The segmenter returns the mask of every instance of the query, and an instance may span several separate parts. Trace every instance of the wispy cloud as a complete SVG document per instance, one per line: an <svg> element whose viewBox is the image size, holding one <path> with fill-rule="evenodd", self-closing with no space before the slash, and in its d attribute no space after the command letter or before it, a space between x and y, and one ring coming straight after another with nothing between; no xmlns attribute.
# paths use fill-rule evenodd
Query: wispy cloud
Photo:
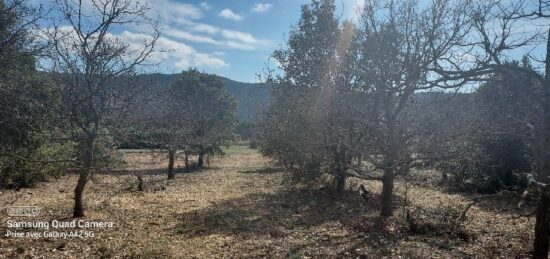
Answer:
<svg viewBox="0 0 550 259"><path fill-rule="evenodd" d="M190 41L192 42L201 43L206 43L210 44L219 45L217 41L210 37L201 35L196 35L186 31L178 30L173 28L169 28L164 30L164 34L172 37Z"/></svg>
<svg viewBox="0 0 550 259"><path fill-rule="evenodd" d="M155 0L152 6L151 10L154 16L158 17L162 21L170 21L174 19L174 17L184 17L188 19L198 19L202 18L202 10L194 5L185 3L181 3L176 1L166 0Z"/></svg>
<svg viewBox="0 0 550 259"><path fill-rule="evenodd" d="M229 65L222 58L214 57L209 54L199 52L192 47L184 43L172 40L165 37L159 37L155 46L156 51L150 56L150 62L155 63L163 63L178 69L186 69L190 67L209 67L213 68L228 67ZM146 41L150 40L151 36L146 34L136 33L125 31L118 35L112 35L115 37L127 43L131 49L135 46L139 47Z"/></svg>
<svg viewBox="0 0 550 259"><path fill-rule="evenodd" d="M181 3L174 0L159 0L152 5L154 13L159 17L160 25L162 29L162 36L177 42L208 44L218 46L223 49L250 50L255 50L261 47L269 46L270 42L266 40L261 40L248 33L239 31L227 30L207 23L199 22L204 18L203 11L212 8L206 1L196 5ZM218 16L228 19L238 21L243 19L242 15L237 14L227 7L219 12ZM263 11L273 7L271 4L258 4L254 6L258 11ZM140 28L132 28L131 31L140 31Z"/></svg>
<svg viewBox="0 0 550 259"><path fill-rule="evenodd" d="M210 34L215 34L221 31L220 30L218 27L216 27L211 25L200 23L196 23L189 28L192 30L198 32L202 32Z"/></svg>
<svg viewBox="0 0 550 259"><path fill-rule="evenodd" d="M250 10L253 12L259 13L263 13L269 11L273 6L272 4L268 3L256 3L252 9Z"/></svg>
<svg viewBox="0 0 550 259"><path fill-rule="evenodd" d="M180 42L162 36L157 39L155 47L155 51L152 52L147 61L148 64L163 64L163 67L172 67L178 69L186 69L190 67L203 67L218 68L230 66L222 58L206 53L202 53L187 44ZM128 55L121 57L124 59L135 59L144 48L144 44L149 43L154 39L152 35L144 33L137 33L125 30L120 33L107 33L106 38L110 41L125 44L129 50ZM64 35L61 42L67 51L76 51L74 42L77 38L76 34L73 28L69 26L61 26L58 31ZM42 29L38 32L45 40L55 30L51 27Z"/></svg>
<svg viewBox="0 0 550 259"><path fill-rule="evenodd" d="M236 49L245 50L253 50L262 47L267 46L271 44L271 42L267 40L261 40L256 38L252 35L248 33L230 30L223 29L221 33L222 37L228 40L225 43L228 47Z"/></svg>
<svg viewBox="0 0 550 259"><path fill-rule="evenodd" d="M222 32L222 36L228 39L233 40L237 40L243 42L243 43L254 44L258 43L259 41L251 35L252 34L237 31L227 30L223 30Z"/></svg>
<svg viewBox="0 0 550 259"><path fill-rule="evenodd" d="M214 57L209 54L198 52L192 47L184 43L175 41L161 36L157 41L156 45L157 51L153 57L155 59L167 63L171 63L175 67L179 69L186 69L190 67L206 67L217 68L230 66L222 58Z"/></svg>
<svg viewBox="0 0 550 259"><path fill-rule="evenodd" d="M206 10L209 10L213 8L206 2L202 2L200 5L200 7Z"/></svg>
<svg viewBox="0 0 550 259"><path fill-rule="evenodd" d="M223 9L218 15L219 16L228 19L238 21L243 19L243 17L235 13L230 9L226 8L227 9Z"/></svg>
<svg viewBox="0 0 550 259"><path fill-rule="evenodd" d="M237 31L215 28L219 31L209 36L207 35L198 35L185 30L178 29L173 27L168 27L163 30L163 35L173 39L182 40L191 42L209 44L217 46L227 49L248 50L255 50L261 47L269 46L271 42L267 40L258 39L249 33ZM195 25L193 25L189 28L193 29Z"/></svg>
<svg viewBox="0 0 550 259"><path fill-rule="evenodd" d="M245 50L255 50L256 48L256 46L250 44L234 41L227 41L226 43L227 47L232 48L230 49Z"/></svg>

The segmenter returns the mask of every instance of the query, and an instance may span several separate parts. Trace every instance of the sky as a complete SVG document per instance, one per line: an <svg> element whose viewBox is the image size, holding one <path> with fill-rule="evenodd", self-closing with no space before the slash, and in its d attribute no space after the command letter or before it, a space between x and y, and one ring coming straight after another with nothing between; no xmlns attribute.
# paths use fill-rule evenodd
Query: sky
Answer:
<svg viewBox="0 0 550 259"><path fill-rule="evenodd" d="M170 74L179 72L195 67L202 71L217 74L235 80L243 82L257 82L257 73L261 73L273 51L284 45L291 27L296 24L300 17L301 5L306 4L310 0L150 0L146 0L149 7L148 16L158 21L161 34L156 45L157 52L150 59L155 65L150 71ZM138 45L144 41L151 32L148 26L125 26L112 30L112 34L132 44ZM343 19L357 20L365 0L336 0L337 10L337 15ZM42 25L46 28L55 23L55 11L52 19L45 20ZM34 0L35 4L41 4L46 1ZM58 19L62 25L62 19L58 16Z"/></svg>
<svg viewBox="0 0 550 259"><path fill-rule="evenodd" d="M235 80L243 82L257 82L257 73L261 73L272 52L284 45L292 25L296 24L300 16L301 5L308 3L308 0L240 0L236 1L218 0L148 0L149 11L148 15L158 21L161 34L156 46L157 52L151 59L156 65L151 72L157 72L170 74L178 73L191 67L195 67L202 71L213 73ZM150 32L148 27L132 26L114 29L112 33L132 43L138 43ZM353 19L357 17L357 11L364 0L339 0L337 6L340 17ZM55 21L47 20L42 25L48 28ZM35 1L41 4L45 1ZM61 24L62 18L58 17Z"/></svg>

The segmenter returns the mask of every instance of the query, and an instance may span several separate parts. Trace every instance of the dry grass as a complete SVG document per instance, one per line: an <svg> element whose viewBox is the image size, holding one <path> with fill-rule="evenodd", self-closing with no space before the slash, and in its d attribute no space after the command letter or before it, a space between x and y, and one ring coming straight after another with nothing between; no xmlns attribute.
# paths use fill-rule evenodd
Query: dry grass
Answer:
<svg viewBox="0 0 550 259"><path fill-rule="evenodd" d="M472 240L430 234L414 235L406 230L401 210L396 209L396 215L382 223L377 220L379 197L371 193L368 206L353 190L336 197L328 188L288 185L286 173L274 167L269 160L248 149L241 147L229 151L227 156L212 159L210 168L204 171L177 175L174 181L165 181L163 157L140 152L127 152L124 157L130 164L130 172L151 172L144 177L146 190L142 192L136 191L136 177L132 175L97 175L86 190L87 219L114 221L116 228L109 230L100 230L94 239L36 239L0 238L0 253L1 257L86 258L166 258L223 258L230 257L245 258L258 257L281 258L335 258L346 257L378 258L384 256L415 258L462 257L527 257L532 239L533 219L512 219L512 208L517 200L516 196L491 198L469 209L465 227ZM36 220L68 219L71 212L72 189L76 181L76 176L67 176L58 180L41 184L38 188L4 192L0 193L1 218L5 222L5 206L15 200L15 205L34 205L42 208L42 214ZM452 195L424 184L418 184L409 189L409 197L415 205L423 208L453 206L465 206L467 198L457 194ZM402 181L396 184L396 206L403 201L404 188ZM362 182L377 194L381 187L379 182ZM427 175L422 181L433 181ZM351 181L350 186L356 186L359 182ZM3 224L0 229L3 233L7 225Z"/></svg>

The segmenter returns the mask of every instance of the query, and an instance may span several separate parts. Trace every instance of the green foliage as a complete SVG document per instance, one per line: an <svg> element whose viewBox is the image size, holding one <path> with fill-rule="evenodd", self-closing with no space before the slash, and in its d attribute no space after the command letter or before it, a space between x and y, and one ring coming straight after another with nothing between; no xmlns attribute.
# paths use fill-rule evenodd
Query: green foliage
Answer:
<svg viewBox="0 0 550 259"><path fill-rule="evenodd" d="M283 66L284 77L271 78L272 92L272 102L265 114L261 123L259 143L262 154L276 158L284 165L291 168L296 167L301 174L316 176L321 172L322 162L325 156L331 157L333 152L323 147L331 145L332 140L326 134L329 129L325 117L330 104L319 99L334 85L330 84L330 73L326 72L330 66L338 63L336 52L337 41L340 34L339 22L335 14L335 6L334 1L314 1L308 5L303 5L301 18L294 29L290 32L287 48L276 51L273 55Z"/></svg>
<svg viewBox="0 0 550 259"><path fill-rule="evenodd" d="M68 141L56 141L66 138L55 125L56 112L60 102L59 97L54 90L54 86L36 71L34 55L36 50L33 46L33 40L30 28L25 26L31 24L37 14L30 8L19 2L11 2L9 8L3 0L0 4L0 137L0 187L8 187L15 188L32 186L35 182L45 180L49 176L56 176L64 172L68 165L66 162L71 159L72 143Z"/></svg>
<svg viewBox="0 0 550 259"><path fill-rule="evenodd" d="M116 150L115 134L106 128L100 128L98 131L98 135L93 148L93 162L95 170L101 171L102 170L107 170L113 168L119 168L123 163L121 153ZM86 135L80 130L75 130L70 132L71 140L75 143L74 146L73 153L76 158L77 166L85 159L86 147L85 139Z"/></svg>
<svg viewBox="0 0 550 259"><path fill-rule="evenodd" d="M32 136L25 144L8 152L4 152L0 160L0 187L11 188L32 187L37 182L48 180L49 177L57 177L64 174L72 164L74 143L70 141L56 141L55 139L59 138L66 139L59 131L52 131L46 134L40 134Z"/></svg>
<svg viewBox="0 0 550 259"><path fill-rule="evenodd" d="M237 102L235 98L227 92L223 80L218 76L202 73L195 69L182 72L166 91L159 95L158 99L148 104L144 112L139 114L142 118L135 129L147 143L149 147L171 150L183 150L189 154L194 153L214 153L220 151L220 147L231 144L237 140L236 132L236 114Z"/></svg>
<svg viewBox="0 0 550 259"><path fill-rule="evenodd" d="M540 119L540 107L538 106L542 88L530 74L516 68L524 68L530 71L530 65L526 63L520 64L516 62L509 64L509 69L494 76L491 81L481 86L475 93L471 104L474 108L473 114L463 115L473 117L469 125L463 125L461 130L468 132L466 140L467 145L461 155L440 164L440 169L453 176L455 187L471 189L482 192L494 192L502 189L513 188L523 189L526 183L524 174L533 172L533 127Z"/></svg>

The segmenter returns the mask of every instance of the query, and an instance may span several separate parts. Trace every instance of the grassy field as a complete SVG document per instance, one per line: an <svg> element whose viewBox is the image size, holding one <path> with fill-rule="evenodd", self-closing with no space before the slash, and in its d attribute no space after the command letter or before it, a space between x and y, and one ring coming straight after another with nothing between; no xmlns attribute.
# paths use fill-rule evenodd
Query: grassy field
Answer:
<svg viewBox="0 0 550 259"><path fill-rule="evenodd" d="M40 184L37 188L0 192L1 220L0 256L6 258L42 257L47 258L229 258L342 258L379 258L384 256L412 258L464 258L527 257L532 240L533 218L513 218L518 199L515 195L489 197L476 204L467 212L463 227L455 233L443 233L434 228L412 233L406 229L403 212L397 207L395 216L382 223L377 219L381 183L368 181L350 181L347 192L337 196L325 184L318 182L306 185L293 182L289 174L276 167L269 159L261 157L256 151L241 145L225 149L226 156L211 159L210 167L202 171L178 174L173 182L166 180L165 171L166 162L164 156L135 151L125 152L124 157L130 167L127 174L119 175L97 174L86 189L87 220L112 221L116 226L111 229L97 230L93 238L58 239L54 238L5 238L8 204L39 206L43 211L32 220L70 220L72 191L76 180L76 176L66 176L57 180ZM396 207L405 202L404 194L407 189L407 201L420 211L445 213L447 208L464 208L470 201L462 195L446 193L437 186L437 174L427 171L418 173L410 187L406 189L400 180L396 186ZM362 182L371 192L366 203L355 190ZM145 191L137 191L137 174L144 171L151 172L144 175Z"/></svg>

